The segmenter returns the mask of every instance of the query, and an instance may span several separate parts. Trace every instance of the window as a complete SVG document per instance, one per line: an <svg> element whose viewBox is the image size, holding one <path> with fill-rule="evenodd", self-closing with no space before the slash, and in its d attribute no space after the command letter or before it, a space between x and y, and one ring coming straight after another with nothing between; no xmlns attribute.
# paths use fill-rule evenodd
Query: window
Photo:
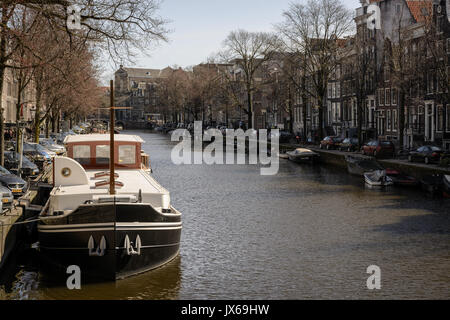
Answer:
<svg viewBox="0 0 450 320"><path fill-rule="evenodd" d="M432 74L428 74L427 77L427 93L429 94L433 92L433 76Z"/></svg>
<svg viewBox="0 0 450 320"><path fill-rule="evenodd" d="M336 117L336 103L332 103L332 122L336 122L337 118Z"/></svg>
<svg viewBox="0 0 450 320"><path fill-rule="evenodd" d="M436 114L437 120L436 118L437 126L437 131L438 131L442 132L444 125L444 111L442 106L438 106L437 109L437 116Z"/></svg>
<svg viewBox="0 0 450 320"><path fill-rule="evenodd" d="M385 101L386 99L385 103L386 105L390 105L391 103L391 94L390 89L386 89L386 96Z"/></svg>
<svg viewBox="0 0 450 320"><path fill-rule="evenodd" d="M126 165L131 164L135 164L136 162L136 147L133 145L120 145L119 148L119 164Z"/></svg>
<svg viewBox="0 0 450 320"><path fill-rule="evenodd" d="M380 89L380 105L385 105L385 91L384 89Z"/></svg>
<svg viewBox="0 0 450 320"><path fill-rule="evenodd" d="M96 164L109 164L110 152L110 147L107 145L97 145L96 148Z"/></svg>
<svg viewBox="0 0 450 320"><path fill-rule="evenodd" d="M77 145L73 146L73 159L77 161L81 164L90 164L90 146L88 145Z"/></svg>
<svg viewBox="0 0 450 320"><path fill-rule="evenodd" d="M391 110L387 110L387 130L390 131L391 131L392 127L392 121L391 114Z"/></svg>
<svg viewBox="0 0 450 320"><path fill-rule="evenodd" d="M392 91L392 105L397 105L397 90L393 88Z"/></svg>
<svg viewBox="0 0 450 320"><path fill-rule="evenodd" d="M392 110L393 126L393 131L397 131L398 127L398 121L397 114L397 110Z"/></svg>
<svg viewBox="0 0 450 320"><path fill-rule="evenodd" d="M341 119L341 112L340 103L336 103L336 121L340 121Z"/></svg>

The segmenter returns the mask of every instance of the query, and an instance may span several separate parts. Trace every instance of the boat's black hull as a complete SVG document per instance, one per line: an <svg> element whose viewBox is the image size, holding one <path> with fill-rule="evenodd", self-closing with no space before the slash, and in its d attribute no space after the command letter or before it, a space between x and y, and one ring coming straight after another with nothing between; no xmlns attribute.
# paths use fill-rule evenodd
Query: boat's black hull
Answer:
<svg viewBox="0 0 450 320"><path fill-rule="evenodd" d="M39 227L39 247L42 254L57 267L64 271L68 266L73 265L80 266L82 276L90 279L109 280L120 279L159 267L176 257L179 251L181 232L181 216L177 214L161 214L148 205L136 204L98 204L96 205L84 205L67 217L46 220Z"/></svg>

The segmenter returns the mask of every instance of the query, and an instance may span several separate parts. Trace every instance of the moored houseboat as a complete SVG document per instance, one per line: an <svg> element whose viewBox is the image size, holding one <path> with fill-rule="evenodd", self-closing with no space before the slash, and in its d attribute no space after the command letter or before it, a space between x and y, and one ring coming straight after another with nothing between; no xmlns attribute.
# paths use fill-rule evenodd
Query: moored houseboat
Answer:
<svg viewBox="0 0 450 320"><path fill-rule="evenodd" d="M181 213L171 206L169 192L160 185L150 174L147 155L141 151L143 141L140 137L131 135L115 135L112 145L110 135L103 134L69 136L64 140L67 150L67 157L55 157L53 161L53 187L48 200L41 213L38 227L39 241L39 249L48 259L64 268L73 265L79 266L83 274L90 278L111 280L123 278L159 267L176 257L179 251L182 225ZM110 161L111 145L113 146L114 161Z"/></svg>

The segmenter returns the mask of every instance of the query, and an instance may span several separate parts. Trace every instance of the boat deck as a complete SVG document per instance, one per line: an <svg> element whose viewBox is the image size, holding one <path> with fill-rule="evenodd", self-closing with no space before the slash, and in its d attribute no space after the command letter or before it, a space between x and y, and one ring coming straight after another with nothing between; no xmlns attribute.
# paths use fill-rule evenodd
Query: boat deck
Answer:
<svg viewBox="0 0 450 320"><path fill-rule="evenodd" d="M169 208L170 204L170 196L168 191L164 188L155 180L143 170L119 170L114 171L119 175L114 181L123 183L123 186L116 186L116 196L127 195L137 197L141 189L142 199L144 203L149 203L156 208ZM68 186L55 186L51 193L52 199L51 207L55 210L73 210L87 200L93 200L101 196L109 196L109 182L103 186L96 187L96 183L103 181L109 181L109 175L97 178L95 178L95 174L104 171L98 170L85 170L89 180L89 184L74 185Z"/></svg>

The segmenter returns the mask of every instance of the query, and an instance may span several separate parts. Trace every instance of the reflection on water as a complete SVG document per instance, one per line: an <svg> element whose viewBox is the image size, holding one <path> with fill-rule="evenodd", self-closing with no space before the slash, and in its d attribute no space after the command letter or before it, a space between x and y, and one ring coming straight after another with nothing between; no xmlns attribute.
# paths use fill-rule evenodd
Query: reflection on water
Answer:
<svg viewBox="0 0 450 320"><path fill-rule="evenodd" d="M111 282L91 284L83 284L81 290L69 290L64 286L59 285L55 287L50 278L46 280L46 276L43 277L41 287L43 298L50 299L140 299L145 299L158 300L165 299L169 300L178 299L181 277L181 260L179 256L162 267L146 273L115 282Z"/></svg>
<svg viewBox="0 0 450 320"><path fill-rule="evenodd" d="M180 257L163 268L113 283L84 285L81 291L69 291L63 286L50 285L43 275L36 271L32 274L25 272L23 268L14 273L16 279L9 288L0 289L0 298L45 299L290 299L329 298L340 299L429 298L450 299L448 271L450 267L450 200L429 199L419 190L388 188L384 190L365 189L362 178L349 176L343 168L300 165L281 159L279 173L274 176L261 176L258 165L172 165L170 154L173 144L166 135L141 133L142 138L147 141L144 148L150 155L155 178L170 191L173 205L183 213L183 230ZM372 264L379 265L382 273L382 290L370 292L366 286L366 268Z"/></svg>

